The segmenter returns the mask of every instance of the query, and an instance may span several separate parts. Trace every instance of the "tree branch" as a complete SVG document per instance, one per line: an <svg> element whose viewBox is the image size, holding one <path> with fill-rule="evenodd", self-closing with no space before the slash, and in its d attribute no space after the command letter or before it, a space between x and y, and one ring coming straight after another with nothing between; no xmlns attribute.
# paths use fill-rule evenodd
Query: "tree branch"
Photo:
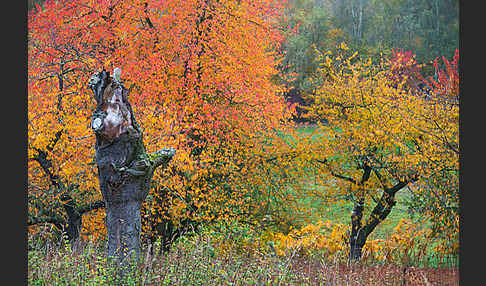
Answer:
<svg viewBox="0 0 486 286"><path fill-rule="evenodd" d="M47 159L47 154L46 152L42 150L37 149L35 150L39 153L33 159L38 162L41 167L46 175L48 176L51 183L51 184L57 188L58 188L62 187L60 185L58 176L52 173L50 169L52 165L51 161Z"/></svg>
<svg viewBox="0 0 486 286"><path fill-rule="evenodd" d="M89 212L96 209L103 208L105 207L105 204L103 200L97 200L97 201L90 203L86 205L80 206L77 210L79 213L81 215L85 213Z"/></svg>
<svg viewBox="0 0 486 286"><path fill-rule="evenodd" d="M61 230L66 223L66 221L61 218L57 216L53 217L32 217L28 219L28 226L36 225L38 224L49 223L53 224L58 228Z"/></svg>
<svg viewBox="0 0 486 286"><path fill-rule="evenodd" d="M331 175L337 178L345 180L354 184L357 184L357 181L352 178L342 175L338 174L331 170L330 171ZM328 160L326 159L322 160L318 160L317 158L316 162L323 164L327 164L325 165L329 168L328 164Z"/></svg>
<svg viewBox="0 0 486 286"><path fill-rule="evenodd" d="M410 179L405 181L401 181L391 188L385 188L383 193L381 197L372 211L365 226L363 228L364 235L367 237L376 227L380 223L389 215L392 209L396 203L395 198L395 194L410 183L418 180L418 176L415 176Z"/></svg>
<svg viewBox="0 0 486 286"><path fill-rule="evenodd" d="M448 141L446 133L443 128L441 128L439 124L438 124L436 120L433 120L434 123L437 128L441 131L443 140L444 142L447 146L450 149L454 152L459 155L459 153L460 153L458 149L451 145L452 144Z"/></svg>
<svg viewBox="0 0 486 286"><path fill-rule="evenodd" d="M373 171L380 182L383 188L386 189L386 185L384 179L381 175L377 169L373 168Z"/></svg>
<svg viewBox="0 0 486 286"><path fill-rule="evenodd" d="M372 169L368 164L365 164L364 169L364 170L361 181L360 180L360 185L363 185L370 177Z"/></svg>
<svg viewBox="0 0 486 286"><path fill-rule="evenodd" d="M336 172L331 171L331 175L337 178L339 178L350 182L354 184L357 184L357 182L353 179L349 177L335 173Z"/></svg>
<svg viewBox="0 0 486 286"><path fill-rule="evenodd" d="M162 165L166 166L172 158L175 155L176 151L175 149L171 147L172 148L165 148L150 154L150 158L152 159L153 163L153 168L154 170L158 167Z"/></svg>
<svg viewBox="0 0 486 286"><path fill-rule="evenodd" d="M33 157L33 160L37 161L50 180L52 185L60 189L60 185L58 176L53 174L50 168L52 168L52 161L47 159L47 152L43 150L36 148L35 149L38 153L37 155ZM46 146L46 150L50 152L51 151L53 150L55 145L59 140L63 132L63 130L59 130L55 135L50 144Z"/></svg>
<svg viewBox="0 0 486 286"><path fill-rule="evenodd" d="M393 196L394 195L400 190L406 186L410 183L414 182L418 180L418 176L416 175L411 178L407 180L403 181L399 181L396 185L391 188L385 188L384 191L388 194Z"/></svg>

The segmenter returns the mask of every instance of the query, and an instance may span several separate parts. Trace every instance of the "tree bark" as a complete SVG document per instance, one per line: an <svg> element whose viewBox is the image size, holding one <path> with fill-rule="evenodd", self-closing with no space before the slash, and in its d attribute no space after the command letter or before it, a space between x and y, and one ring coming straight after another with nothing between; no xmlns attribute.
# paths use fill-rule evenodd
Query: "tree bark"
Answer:
<svg viewBox="0 0 486 286"><path fill-rule="evenodd" d="M362 249L364 245L362 228L361 227L361 222L363 214L364 202L361 198L355 205L353 211L351 215L351 226L350 245L350 249L349 260L352 261L359 260L362 255Z"/></svg>
<svg viewBox="0 0 486 286"><path fill-rule="evenodd" d="M396 203L394 197L395 193L391 194L385 191L373 210L368 219L365 225L362 226L361 223L363 207L359 207L359 211L360 216L356 215L354 218L352 215L352 230L350 242L350 252L349 261L359 261L362 256L362 249L364 246L369 235L373 232L377 225L383 221L390 214L391 210ZM358 208L356 205L355 210Z"/></svg>
<svg viewBox="0 0 486 286"><path fill-rule="evenodd" d="M64 231L66 232L68 241L71 243L72 249L74 252L78 249L80 241L80 234L82 222L82 213L78 212L75 203L72 199L68 194L63 194L61 197L62 202L67 215L67 220L66 227Z"/></svg>
<svg viewBox="0 0 486 286"><path fill-rule="evenodd" d="M174 148L166 149L150 154L146 153L142 138L143 134L135 119L132 109L127 98L128 92L122 84L110 77L108 72L104 70L92 76L89 86L93 90L97 105L92 118L92 127L96 135L96 162L98 169L100 188L105 203L106 215L106 225L108 233L108 240L107 244L108 256L116 257L119 264L128 262L127 257L134 253L133 258L138 259L141 253L140 235L141 231L141 205L147 196L155 169L160 166L166 166L175 153Z"/></svg>
<svg viewBox="0 0 486 286"><path fill-rule="evenodd" d="M375 206L364 225L362 225L362 221L364 205L364 200L362 196L357 203L356 203L351 216L351 222L352 226L350 240L350 248L349 261L359 261L362 256L362 250L368 237L380 223L386 219L395 205L396 205L395 196L397 192L405 187L410 183L418 180L418 176L416 176L404 181L400 181L391 188L385 187L382 195ZM360 183L360 187L369 179L372 168L365 166L364 174ZM364 195L364 189L361 190Z"/></svg>
<svg viewBox="0 0 486 286"><path fill-rule="evenodd" d="M364 184L370 177L372 169L369 165L365 165L363 174L361 180L358 184L359 192L359 198L354 207L353 211L351 215L351 226L350 245L350 249L349 260L353 261L361 259L362 249L366 240L365 235L362 230L361 221L363 216L364 204Z"/></svg>

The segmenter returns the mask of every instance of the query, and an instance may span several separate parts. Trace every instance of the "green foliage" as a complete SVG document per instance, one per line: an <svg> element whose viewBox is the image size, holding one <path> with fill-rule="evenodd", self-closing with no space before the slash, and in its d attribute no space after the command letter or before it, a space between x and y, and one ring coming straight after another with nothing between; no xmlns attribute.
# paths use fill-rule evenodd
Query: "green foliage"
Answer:
<svg viewBox="0 0 486 286"><path fill-rule="evenodd" d="M415 51L420 62L428 62L439 56L451 57L458 46L459 33L458 24L458 1L450 0L445 1L439 0L345 0L336 2L335 11L333 17L333 23L338 28L346 31L352 41L352 48L358 50L362 54L368 51L370 55L388 51L393 48L402 48Z"/></svg>
<svg viewBox="0 0 486 286"><path fill-rule="evenodd" d="M286 74L295 75L294 80L288 82L293 88L304 91L309 91L313 89L313 84L307 80L315 73L318 66L316 59L316 49L321 50L328 48L327 35L329 28L329 14L327 10L319 6L314 6L314 0L296 0L290 2L290 7L285 11L288 18L284 23L287 34L287 40L282 48L285 52L285 57L282 63L282 69Z"/></svg>
<svg viewBox="0 0 486 286"><path fill-rule="evenodd" d="M391 55L392 49L404 49L413 51L417 56L418 63L429 63L438 57L443 56L450 59L459 45L459 12L458 1L450 0L343 0L328 1L295 0L289 2L287 12L287 20L284 24L288 31L288 41L283 47L286 54L282 67L282 71L287 74L296 73L296 80L290 85L303 92L311 91L314 84L307 80L315 71L318 66L315 49L321 51L334 50L342 42L347 42L353 51L358 51L361 57L371 57L377 59L380 54ZM434 72L430 68L425 71Z"/></svg>

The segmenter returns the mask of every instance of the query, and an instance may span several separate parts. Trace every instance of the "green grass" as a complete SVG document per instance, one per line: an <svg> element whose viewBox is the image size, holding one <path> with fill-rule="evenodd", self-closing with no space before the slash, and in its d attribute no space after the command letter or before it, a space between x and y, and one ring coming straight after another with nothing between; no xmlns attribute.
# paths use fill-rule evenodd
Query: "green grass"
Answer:
<svg viewBox="0 0 486 286"><path fill-rule="evenodd" d="M404 276L402 265L348 265L300 255L294 252L284 257L278 257L270 253L229 251L225 253L215 250L211 235L203 233L193 237L179 241L169 253L157 254L159 245L154 245L154 254L145 251L139 262L134 264L130 271L125 272L123 279L117 278L118 268L109 265L102 242L95 244L89 243L75 253L63 245L38 245L28 252L28 285L140 285L276 285L402 285L404 278L411 285L425 285L427 281L435 285L458 285L458 268L431 269L427 268L410 268Z"/></svg>
<svg viewBox="0 0 486 286"><path fill-rule="evenodd" d="M342 224L350 224L350 218L353 207L353 202L344 200L337 202L326 202L317 197L307 197L298 202L311 211L311 215L310 219L311 223L315 223L321 220L328 220ZM396 196L397 203L393 208L388 217L380 224L376 228L371 235L369 239L386 239L387 237L393 230L401 219L412 219L408 211L408 208L405 203L409 196L409 192L407 188L398 192ZM374 201L371 201L369 206L365 209L363 220L366 220L374 205Z"/></svg>
<svg viewBox="0 0 486 286"><path fill-rule="evenodd" d="M330 220L337 223L346 224L350 224L350 217L353 207L353 203L350 201L333 202L329 203L322 200L318 197L312 196L301 199L299 203L309 209L311 213L310 222L314 223L320 220ZM397 203L393 208L390 214L383 222L378 225L371 235L369 239L386 239L387 237L393 230L401 219L411 219L407 206L403 203L409 198L410 194L408 189L403 189L396 194ZM317 127L312 125L305 125L296 127L297 132L304 135L309 135L316 131ZM366 220L367 216L375 205L373 201L366 206L363 220ZM309 185L310 188L324 188L321 186ZM314 134L312 138L317 138L323 134ZM285 134L280 135L290 140ZM296 223L303 223L302 220Z"/></svg>

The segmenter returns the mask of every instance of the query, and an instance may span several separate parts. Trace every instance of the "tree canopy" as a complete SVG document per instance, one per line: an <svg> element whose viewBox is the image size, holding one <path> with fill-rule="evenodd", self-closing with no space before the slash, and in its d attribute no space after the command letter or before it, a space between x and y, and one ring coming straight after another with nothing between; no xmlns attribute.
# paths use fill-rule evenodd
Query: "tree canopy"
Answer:
<svg viewBox="0 0 486 286"><path fill-rule="evenodd" d="M67 232L71 239L80 234L85 238L98 239L106 236L104 205L99 188L91 123L94 101L87 84L91 75L103 69L110 71L121 67L121 81L126 88L149 154L168 146L178 150L167 168L155 172L150 191L142 209L143 235L150 239L162 234L167 244L185 231L207 223L240 221L260 230L270 227L284 232L310 211L300 202L307 197L315 196L355 202L351 230L363 230L366 238L388 215L396 203L395 194L406 189L411 193L410 206L432 225L433 235L451 243L444 245L444 252L457 252L459 225L459 67L457 1L307 0L240 0L131 1L85 0L61 1L35 1L28 15L28 221L32 234L42 225L53 224L55 232ZM312 124L311 132L301 132L293 121L297 109ZM300 97L299 105L288 99L293 93ZM79 234L72 226L82 225Z"/></svg>

